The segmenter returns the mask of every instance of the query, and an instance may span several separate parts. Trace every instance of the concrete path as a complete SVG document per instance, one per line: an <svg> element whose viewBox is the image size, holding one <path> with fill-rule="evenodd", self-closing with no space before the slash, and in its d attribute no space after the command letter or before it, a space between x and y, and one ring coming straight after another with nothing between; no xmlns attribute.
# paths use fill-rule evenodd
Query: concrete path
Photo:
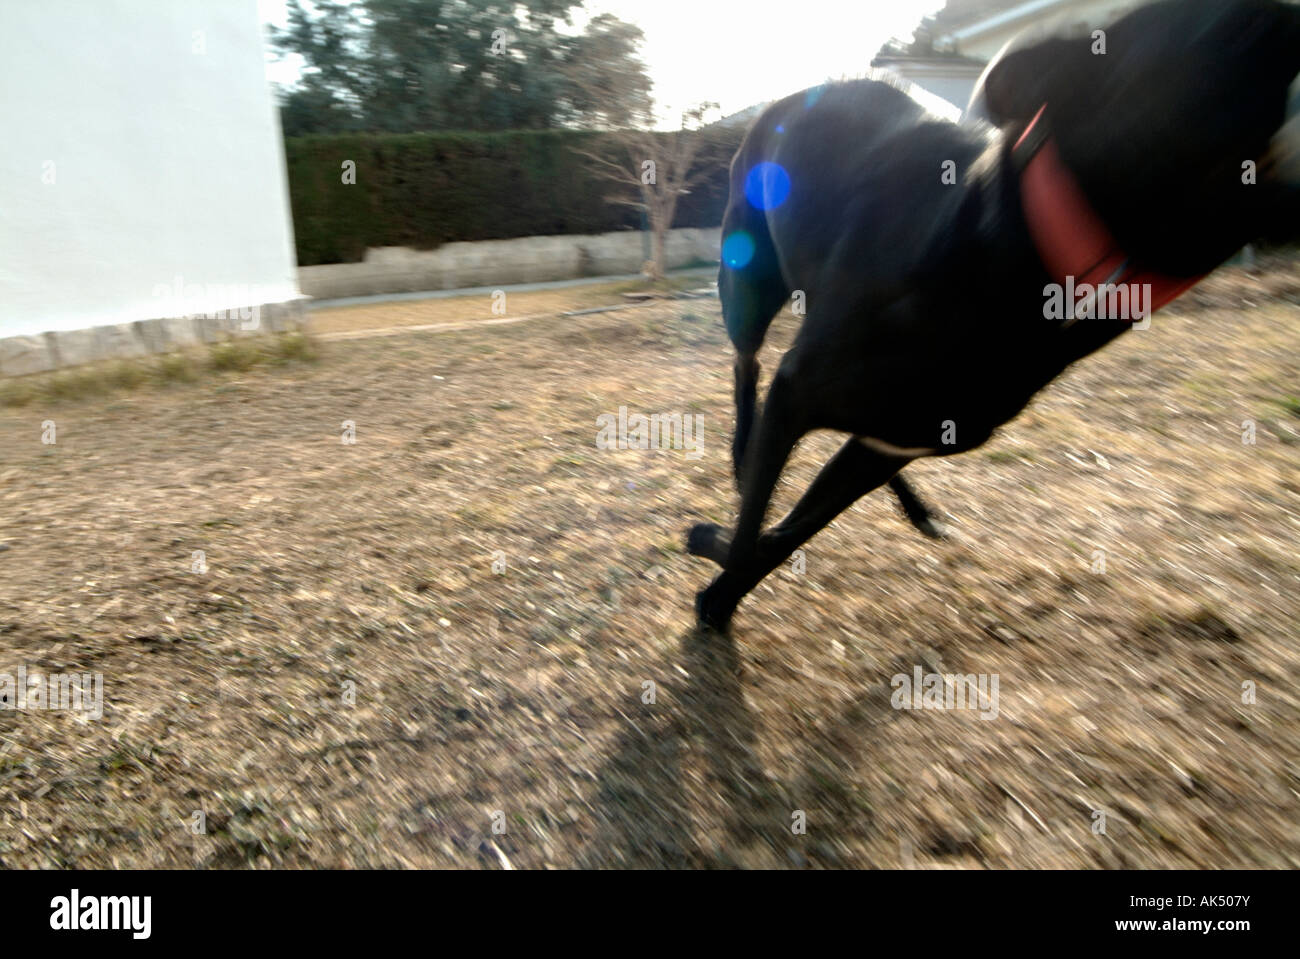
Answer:
<svg viewBox="0 0 1300 959"><path fill-rule="evenodd" d="M486 326L507 325L545 318L572 317L630 309L664 300L645 300L564 313L547 312L500 318L433 324L424 324L342 331L314 334L315 338L322 341L343 340L400 335L405 333L454 331Z"/></svg>

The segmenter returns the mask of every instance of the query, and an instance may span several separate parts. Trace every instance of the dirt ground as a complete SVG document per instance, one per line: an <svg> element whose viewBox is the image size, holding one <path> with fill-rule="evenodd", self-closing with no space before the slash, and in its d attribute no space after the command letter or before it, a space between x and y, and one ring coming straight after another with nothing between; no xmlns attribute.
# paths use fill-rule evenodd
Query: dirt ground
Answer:
<svg viewBox="0 0 1300 959"><path fill-rule="evenodd" d="M1290 867L1300 866L1300 480L1300 273L1288 264L1261 278L1224 270L1154 321L1068 372L984 449L908 469L956 533L948 543L920 538L883 493L872 493L806 546L804 572L787 565L741 605L730 640L692 630L691 599L714 570L682 550L683 530L696 521L731 522L729 357L715 300L657 302L624 311L445 332L322 341L318 362L208 375L192 383L0 408L0 673L102 672L105 715L0 709L0 867ZM702 414L704 453L596 449L597 416L619 410ZM999 711L891 709L891 676L927 672L997 675ZM804 441L778 492L776 510L788 508L838 441L820 434ZM769 353L785 346L796 322L786 315L774 328ZM58 442L40 442L49 419Z"/></svg>

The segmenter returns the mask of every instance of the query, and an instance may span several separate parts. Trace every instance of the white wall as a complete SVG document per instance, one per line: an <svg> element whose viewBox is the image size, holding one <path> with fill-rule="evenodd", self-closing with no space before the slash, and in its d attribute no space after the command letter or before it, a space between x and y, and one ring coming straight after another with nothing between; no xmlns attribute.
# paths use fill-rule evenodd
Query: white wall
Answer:
<svg viewBox="0 0 1300 959"><path fill-rule="evenodd" d="M1022 7L1033 11L1033 15L982 31L976 36L962 38L959 30L955 36L957 51L968 57L989 60L999 52L1004 44L1024 32L1039 31L1045 33L1058 29L1089 30L1114 21L1138 5L1143 0L1074 0L1066 3L1025 3ZM995 15L990 22L999 18Z"/></svg>
<svg viewBox="0 0 1300 959"><path fill-rule="evenodd" d="M0 336L70 329L290 300L297 296L291 223L278 118L264 71L264 40L255 0L0 0ZM180 301L169 295L176 286L188 288Z"/></svg>
<svg viewBox="0 0 1300 959"><path fill-rule="evenodd" d="M983 71L983 66L962 64L947 65L933 61L903 59L887 65L888 69L943 101L959 114L966 108L975 85ZM927 104L928 108L942 115L947 115Z"/></svg>

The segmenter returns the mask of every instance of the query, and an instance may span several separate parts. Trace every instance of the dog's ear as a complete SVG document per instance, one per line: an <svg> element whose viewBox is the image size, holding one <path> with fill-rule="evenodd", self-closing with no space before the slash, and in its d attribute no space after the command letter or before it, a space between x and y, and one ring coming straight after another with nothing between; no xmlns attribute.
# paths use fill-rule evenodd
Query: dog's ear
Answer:
<svg viewBox="0 0 1300 959"><path fill-rule="evenodd" d="M966 115L983 119L999 127L1015 122L1028 123L1045 102L1054 99L1055 92L1067 88L1073 82L1069 74L1078 59L1079 40L1053 38L1030 44L1013 40L994 57L976 84Z"/></svg>

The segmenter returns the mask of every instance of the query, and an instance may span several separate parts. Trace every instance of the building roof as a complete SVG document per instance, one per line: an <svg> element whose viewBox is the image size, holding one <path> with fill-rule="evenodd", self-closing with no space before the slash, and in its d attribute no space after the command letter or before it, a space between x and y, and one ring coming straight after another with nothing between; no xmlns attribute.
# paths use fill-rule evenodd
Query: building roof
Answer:
<svg viewBox="0 0 1300 959"><path fill-rule="evenodd" d="M717 120L709 126L732 127L742 127L747 126L773 101L765 101L753 105Z"/></svg>
<svg viewBox="0 0 1300 959"><path fill-rule="evenodd" d="M932 65L936 67L973 68L982 69L987 63L981 59L958 55L950 55L910 56L905 54L877 56L870 62L870 66L888 69L893 66L902 64L915 65Z"/></svg>
<svg viewBox="0 0 1300 959"><path fill-rule="evenodd" d="M931 16L936 32L947 33L987 19L995 15L1023 4L1027 0L949 0Z"/></svg>
<svg viewBox="0 0 1300 959"><path fill-rule="evenodd" d="M940 38L945 45L959 47L962 42L972 40L991 32L1016 26L1041 17L1059 8L1067 7L1078 0L1027 0L985 16L979 17L954 28L948 28Z"/></svg>

